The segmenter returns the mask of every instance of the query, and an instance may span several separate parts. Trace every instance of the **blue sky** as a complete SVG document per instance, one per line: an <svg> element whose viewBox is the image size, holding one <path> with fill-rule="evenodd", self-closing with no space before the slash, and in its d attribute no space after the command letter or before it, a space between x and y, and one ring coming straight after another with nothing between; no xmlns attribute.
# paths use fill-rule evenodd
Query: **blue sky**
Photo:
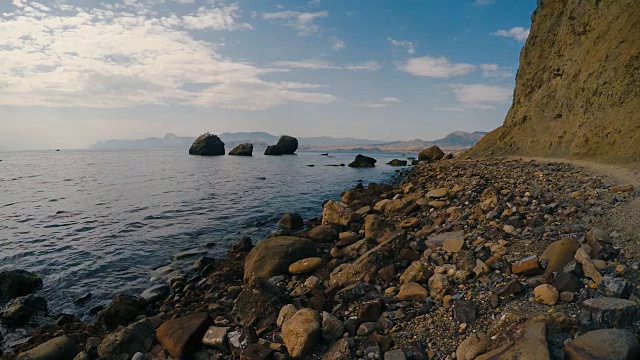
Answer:
<svg viewBox="0 0 640 360"><path fill-rule="evenodd" d="M275 134L372 138L383 140L437 139L454 130L491 130L501 124L510 104L519 53L526 39L535 0L389 0L231 1L215 0L8 0L0 3L0 111L0 149L83 148L101 139L161 136L169 131L180 135L195 135L205 132L265 131Z"/></svg>

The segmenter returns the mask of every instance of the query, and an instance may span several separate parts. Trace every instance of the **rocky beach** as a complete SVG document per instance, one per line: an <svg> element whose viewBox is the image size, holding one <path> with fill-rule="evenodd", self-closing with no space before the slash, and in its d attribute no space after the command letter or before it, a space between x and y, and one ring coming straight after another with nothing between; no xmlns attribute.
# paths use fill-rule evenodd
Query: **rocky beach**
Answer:
<svg viewBox="0 0 640 360"><path fill-rule="evenodd" d="M253 244L249 238L241 238L229 248L227 256L217 259L194 256L193 267L185 269L164 268L156 271L165 281L136 296L120 294L98 313L96 323L85 324L67 315L49 317L51 322L38 328L30 340L7 351L2 358L16 359L462 359L635 359L638 355L638 287L640 283L640 264L637 260L637 232L610 219L620 211L637 215L638 191L632 186L566 163L502 158L478 161L459 158L424 162L412 168L398 186L370 184L367 188L344 191L340 200L325 202L321 217L302 222L292 213L280 220L281 230ZM4 307L1 316L16 325L45 315L37 294L28 295L40 286L36 276L26 273L1 274L14 280L3 283L2 295L16 298Z"/></svg>

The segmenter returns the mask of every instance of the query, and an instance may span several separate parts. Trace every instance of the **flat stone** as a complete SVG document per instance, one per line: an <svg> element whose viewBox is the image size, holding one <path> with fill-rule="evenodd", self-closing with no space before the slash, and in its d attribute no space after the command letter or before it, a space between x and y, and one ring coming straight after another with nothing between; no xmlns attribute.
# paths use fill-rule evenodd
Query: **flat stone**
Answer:
<svg viewBox="0 0 640 360"><path fill-rule="evenodd" d="M445 240L450 239L457 239L464 238L464 232L460 230L461 231L446 232L435 235L430 236L427 241L425 241L426 246L431 248L442 247Z"/></svg>
<svg viewBox="0 0 640 360"><path fill-rule="evenodd" d="M514 279L508 282L500 288L498 290L496 293L499 297L507 297L513 294L518 293L524 290L524 288L518 280Z"/></svg>
<svg viewBox="0 0 640 360"><path fill-rule="evenodd" d="M224 350L228 348L227 339L228 334L230 329L229 327L224 327L210 326L207 330L202 339L202 342L204 345L216 348L220 350Z"/></svg>
<svg viewBox="0 0 640 360"><path fill-rule="evenodd" d="M637 339L634 334L625 329L601 329L588 332L576 338L575 340L567 342L564 346L565 357L569 360L588 360L609 359L632 360L637 359L639 355L639 344Z"/></svg>
<svg viewBox="0 0 640 360"><path fill-rule="evenodd" d="M429 191L426 195L428 198L435 199L444 198L448 196L449 196L449 190L446 188L440 188L433 190Z"/></svg>
<svg viewBox="0 0 640 360"><path fill-rule="evenodd" d="M400 284L411 283L409 282L424 283L428 279L431 274L431 271L428 265L422 260L416 260L409 265L402 274L399 279Z"/></svg>
<svg viewBox="0 0 640 360"><path fill-rule="evenodd" d="M436 209L441 209L447 206L449 204L445 201L437 200L433 200L429 202L428 205Z"/></svg>
<svg viewBox="0 0 640 360"><path fill-rule="evenodd" d="M324 265L322 259L318 257L311 257L313 258L308 258L300 260L295 262L289 266L289 273L294 274L309 274L314 272Z"/></svg>
<svg viewBox="0 0 640 360"><path fill-rule="evenodd" d="M551 285L547 284L538 285L534 290L535 301L543 304L552 306L557 303L559 298L559 294L556 288Z"/></svg>
<svg viewBox="0 0 640 360"><path fill-rule="evenodd" d="M453 309L454 319L460 323L465 323L469 324L474 322L477 317L477 308L475 303L471 300L466 300L462 299L454 302Z"/></svg>
<svg viewBox="0 0 640 360"><path fill-rule="evenodd" d="M76 349L76 342L70 336L60 336L52 339L36 347L21 353L17 356L16 360L64 360L73 359L78 352Z"/></svg>
<svg viewBox="0 0 640 360"><path fill-rule="evenodd" d="M185 359L191 356L200 345L203 337L211 321L210 316L206 313L196 313L186 316L169 320L162 324L156 331L156 337L159 343L163 345L166 350L173 356L178 359Z"/></svg>
<svg viewBox="0 0 640 360"><path fill-rule="evenodd" d="M463 239L459 238L457 239L447 239L443 242L442 249L442 250L446 251L450 253L456 253L460 251L463 247L465 243Z"/></svg>
<svg viewBox="0 0 640 360"><path fill-rule="evenodd" d="M591 278L597 285L602 281L602 276L596 268L593 262L590 257L583 248L579 248L575 254L575 260L579 262L582 266L583 271L585 276Z"/></svg>
<svg viewBox="0 0 640 360"><path fill-rule="evenodd" d="M630 192L634 190L634 186L629 184L628 185L616 186L610 188L609 191L612 193L617 193Z"/></svg>
<svg viewBox="0 0 640 360"><path fill-rule="evenodd" d="M473 360L479 355L484 353L488 348L490 344L490 339L483 333L475 333L468 336L461 342L456 351L456 360Z"/></svg>
<svg viewBox="0 0 640 360"><path fill-rule="evenodd" d="M562 239L552 243L548 246L540 257L540 262L546 262L545 273L559 272L563 271L563 267L573 260L576 252L580 245L575 239Z"/></svg>
<svg viewBox="0 0 640 360"><path fill-rule="evenodd" d="M304 358L311 353L318 341L321 335L321 317L316 311L309 309L300 309L292 317L285 321L282 327L282 337L289 353L294 358Z"/></svg>
<svg viewBox="0 0 640 360"><path fill-rule="evenodd" d="M528 322L522 325L523 329L521 338L516 340L496 349L479 356L474 360L549 360L550 358L546 338L546 324L543 322Z"/></svg>
<svg viewBox="0 0 640 360"><path fill-rule="evenodd" d="M580 304L581 311L579 319L583 326L594 329L631 326L638 318L638 305L635 301L623 299L607 297L596 298L588 299Z"/></svg>
<svg viewBox="0 0 640 360"><path fill-rule="evenodd" d="M520 260L514 263L511 268L512 273L518 275L532 275L539 274L541 271L539 264L538 259L536 255L531 255Z"/></svg>
<svg viewBox="0 0 640 360"><path fill-rule="evenodd" d="M420 285L414 282L404 283L401 287L398 295L398 299L402 301L425 301L428 295L428 293L426 289Z"/></svg>
<svg viewBox="0 0 640 360"><path fill-rule="evenodd" d="M399 227L405 229L409 229L417 227L420 225L420 220L417 218L410 218L403 220L399 225Z"/></svg>

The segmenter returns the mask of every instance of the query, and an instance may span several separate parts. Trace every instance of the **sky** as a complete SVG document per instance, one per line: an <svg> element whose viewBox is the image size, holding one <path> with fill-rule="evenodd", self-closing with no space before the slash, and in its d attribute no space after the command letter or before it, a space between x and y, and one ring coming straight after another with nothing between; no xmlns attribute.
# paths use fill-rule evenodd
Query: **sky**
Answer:
<svg viewBox="0 0 640 360"><path fill-rule="evenodd" d="M0 8L0 150L84 148L100 140L160 137L169 132L182 136L194 136L206 132L266 131L275 135L353 137L380 140L438 139L453 131L489 131L501 125L511 102L520 51L526 40L536 0L245 0L241 1L211 0L2 0Z"/></svg>

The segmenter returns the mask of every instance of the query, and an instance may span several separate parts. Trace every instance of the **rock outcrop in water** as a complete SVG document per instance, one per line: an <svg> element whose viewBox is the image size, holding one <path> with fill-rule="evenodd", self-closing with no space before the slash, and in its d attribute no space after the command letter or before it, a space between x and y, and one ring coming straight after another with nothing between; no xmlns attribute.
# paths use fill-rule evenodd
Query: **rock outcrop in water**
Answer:
<svg viewBox="0 0 640 360"><path fill-rule="evenodd" d="M349 167L358 168L366 168L375 167L377 160L373 158L359 154L355 157L354 161L348 164Z"/></svg>
<svg viewBox="0 0 640 360"><path fill-rule="evenodd" d="M244 156L252 156L253 149L253 145L250 143L244 143L238 145L233 149L229 152L229 155Z"/></svg>
<svg viewBox="0 0 640 360"><path fill-rule="evenodd" d="M15 269L17 270L0 271L0 302L4 299L11 299L30 294L41 288L43 284L42 279L36 274L25 270Z"/></svg>
<svg viewBox="0 0 640 360"><path fill-rule="evenodd" d="M532 17L531 32L521 53L512 105L502 126L485 136L468 154L472 156L490 156L513 155L591 159L606 162L631 162L640 160L640 62L640 0L595 1L541 0Z"/></svg>
<svg viewBox="0 0 640 360"><path fill-rule="evenodd" d="M214 156L225 155L225 151L224 144L217 135L206 133L197 138L193 143L189 150L189 155Z"/></svg>
<svg viewBox="0 0 640 360"><path fill-rule="evenodd" d="M279 139L276 145L272 145L267 147L265 151L265 155L290 155L294 154L298 147L298 140L294 137L286 135L282 135Z"/></svg>
<svg viewBox="0 0 640 360"><path fill-rule="evenodd" d="M269 145L265 150L264 155L277 156L283 155L282 154L282 150L276 145Z"/></svg>

